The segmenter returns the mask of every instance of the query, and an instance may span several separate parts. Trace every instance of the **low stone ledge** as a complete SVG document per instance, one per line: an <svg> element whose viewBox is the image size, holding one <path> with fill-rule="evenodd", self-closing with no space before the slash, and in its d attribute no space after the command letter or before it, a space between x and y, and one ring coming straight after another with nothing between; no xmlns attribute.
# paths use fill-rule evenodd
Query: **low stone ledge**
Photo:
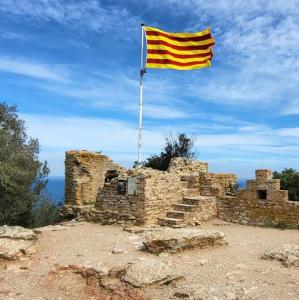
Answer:
<svg viewBox="0 0 299 300"><path fill-rule="evenodd" d="M170 252L174 253L182 250L196 248L200 248L200 249L213 246L226 245L225 237L224 233L211 229L184 228L178 229L173 229L169 228L162 231L151 232L145 235L144 245L147 251L154 254L159 254L163 252Z"/></svg>
<svg viewBox="0 0 299 300"><path fill-rule="evenodd" d="M34 254L36 252L35 245L34 245L37 238L36 234L32 230L28 229L18 226L9 226L5 225L0 227L0 257L9 260L18 258L19 256L26 255Z"/></svg>
<svg viewBox="0 0 299 300"><path fill-rule="evenodd" d="M154 226L125 226L123 227L123 231L125 231L131 233L137 234L150 232L158 230L163 230L160 226L156 225L152 225Z"/></svg>
<svg viewBox="0 0 299 300"><path fill-rule="evenodd" d="M65 205L60 212L62 216L66 219L75 219L76 221L85 222L83 221L97 223L104 225L119 224L126 224L131 225L135 223L136 219L132 214L128 213L123 213L121 214L117 212L108 209L102 210L103 209L98 209L93 205L78 205L80 206L72 205Z"/></svg>
<svg viewBox="0 0 299 300"><path fill-rule="evenodd" d="M299 242L294 242L292 243L274 247L266 251L262 257L263 259L280 261L284 266L289 267L293 266L295 267L299 267Z"/></svg>
<svg viewBox="0 0 299 300"><path fill-rule="evenodd" d="M100 286L107 287L111 279L116 278L118 280L114 282L118 284L122 282L136 288L140 288L152 285L161 285L182 278L182 275L171 268L164 263L152 258L148 258L148 259L131 263L126 263L100 264L93 264L81 265L72 264L66 265L56 264L51 272L60 274L69 272L70 271L81 275L88 280L92 278L97 279Z"/></svg>
<svg viewBox="0 0 299 300"><path fill-rule="evenodd" d="M42 227L36 228L33 229L34 232L38 234L48 232L56 231L60 231L69 230L69 228L63 225L57 224L59 225L50 225Z"/></svg>
<svg viewBox="0 0 299 300"><path fill-rule="evenodd" d="M128 268L126 274L123 279L126 283L127 282L133 286L138 288L156 284L160 285L182 278L182 275L178 273L174 270L169 267L164 263L153 259L146 259L146 260L135 263Z"/></svg>
<svg viewBox="0 0 299 300"><path fill-rule="evenodd" d="M0 238L16 239L27 240L36 240L37 238L36 234L32 230L24 228L20 226L11 226L3 225L5 226L0 226Z"/></svg>

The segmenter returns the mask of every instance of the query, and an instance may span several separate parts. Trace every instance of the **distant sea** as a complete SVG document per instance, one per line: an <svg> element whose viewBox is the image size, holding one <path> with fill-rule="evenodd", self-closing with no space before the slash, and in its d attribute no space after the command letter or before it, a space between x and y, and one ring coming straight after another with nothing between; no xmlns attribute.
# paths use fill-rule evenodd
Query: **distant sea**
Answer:
<svg viewBox="0 0 299 300"><path fill-rule="evenodd" d="M49 177L49 181L47 187L47 192L49 196L51 196L52 199L55 204L64 203L64 177ZM247 179L238 179L239 184L239 188L245 188Z"/></svg>
<svg viewBox="0 0 299 300"><path fill-rule="evenodd" d="M49 177L47 188L47 193L51 198L55 204L64 203L64 177Z"/></svg>
<svg viewBox="0 0 299 300"><path fill-rule="evenodd" d="M238 178L239 188L245 188L246 187L246 183L248 179L244 179Z"/></svg>

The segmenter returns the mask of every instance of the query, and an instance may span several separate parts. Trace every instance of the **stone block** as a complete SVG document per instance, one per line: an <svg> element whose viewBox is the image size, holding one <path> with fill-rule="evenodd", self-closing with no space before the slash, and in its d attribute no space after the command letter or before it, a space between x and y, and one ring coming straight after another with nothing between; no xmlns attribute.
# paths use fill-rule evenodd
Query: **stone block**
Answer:
<svg viewBox="0 0 299 300"><path fill-rule="evenodd" d="M272 170L268 169L259 169L255 171L255 174L257 183L261 183L267 181L267 180L271 180L273 177Z"/></svg>
<svg viewBox="0 0 299 300"><path fill-rule="evenodd" d="M195 228L184 228L176 229L168 228L162 231L157 231L151 232L145 235L144 245L149 253L159 254L163 252L175 252L193 248L197 248L201 249L207 247L226 244L225 239L224 233L212 229L208 230Z"/></svg>
<svg viewBox="0 0 299 300"><path fill-rule="evenodd" d="M280 261L284 266L289 267L293 266L295 267L299 267L299 241L291 243L282 245L274 247L271 249L266 251L263 256L262 259L276 260Z"/></svg>
<svg viewBox="0 0 299 300"><path fill-rule="evenodd" d="M182 278L182 275L175 271L164 263L152 258L148 258L148 259L140 261L135 263L127 269L126 274L123 279L123 280L127 282L133 286L139 288L149 286L155 284L161 285L172 281L177 279Z"/></svg>

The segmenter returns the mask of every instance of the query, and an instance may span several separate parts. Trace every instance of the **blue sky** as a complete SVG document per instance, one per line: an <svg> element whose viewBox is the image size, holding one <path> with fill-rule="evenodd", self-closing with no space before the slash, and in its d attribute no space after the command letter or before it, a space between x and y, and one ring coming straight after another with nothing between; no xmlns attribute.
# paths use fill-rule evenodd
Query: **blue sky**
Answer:
<svg viewBox="0 0 299 300"><path fill-rule="evenodd" d="M144 134L143 157L159 152L163 144L163 135L167 132L184 132L197 137L197 144L200 154L199 159L209 162L211 172L234 172L242 178L253 177L255 168L269 168L280 170L284 167L293 167L299 169L299 51L299 0L276 1L253 0L249 1L233 0L169 0L159 1L125 0L121 1L71 0L0 0L0 7L0 99L18 106L21 117L25 120L30 135L39 139L41 146L41 159L48 160L52 176L62 176L64 172L64 151L70 149L100 150L128 168L136 158L139 90L140 46L140 22L172 32L199 31L211 25L216 43L212 68L192 71L156 70L150 69L145 76L144 113Z"/></svg>

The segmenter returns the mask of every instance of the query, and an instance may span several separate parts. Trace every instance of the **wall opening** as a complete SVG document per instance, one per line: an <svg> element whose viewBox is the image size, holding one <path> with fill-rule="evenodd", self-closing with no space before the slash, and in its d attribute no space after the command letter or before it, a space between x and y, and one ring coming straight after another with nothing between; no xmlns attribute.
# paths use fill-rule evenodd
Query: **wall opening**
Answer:
<svg viewBox="0 0 299 300"><path fill-rule="evenodd" d="M125 180L119 180L117 184L117 191L119 195L125 195L126 193L126 185L127 185Z"/></svg>
<svg viewBox="0 0 299 300"><path fill-rule="evenodd" d="M266 200L267 198L267 190L257 190L257 198L260 200Z"/></svg>
<svg viewBox="0 0 299 300"><path fill-rule="evenodd" d="M118 170L108 170L105 174L105 183L108 183L109 182L114 178L118 177L119 175L117 171Z"/></svg>

